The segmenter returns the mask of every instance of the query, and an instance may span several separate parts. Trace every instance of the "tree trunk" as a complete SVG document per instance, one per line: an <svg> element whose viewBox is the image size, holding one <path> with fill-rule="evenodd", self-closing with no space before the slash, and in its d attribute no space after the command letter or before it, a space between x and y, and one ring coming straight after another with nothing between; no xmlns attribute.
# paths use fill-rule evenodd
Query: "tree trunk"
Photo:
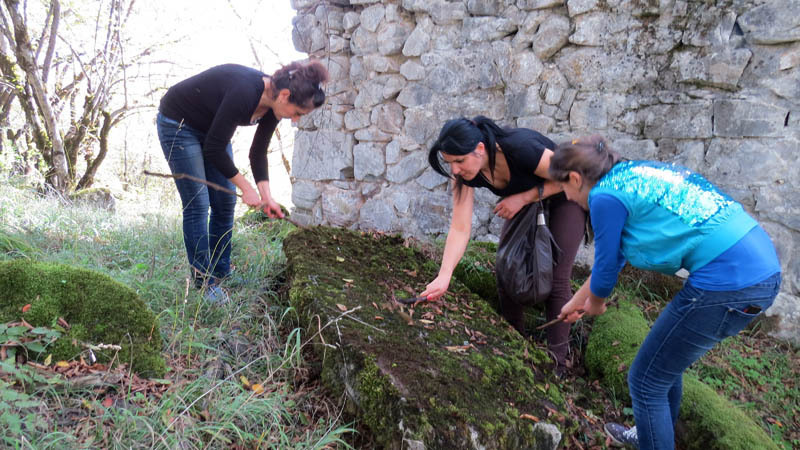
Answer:
<svg viewBox="0 0 800 450"><path fill-rule="evenodd" d="M14 27L14 35L16 43L15 54L18 64L25 73L26 79L43 120L45 130L40 131L45 133L44 140L40 135L36 140L40 150L45 154L49 152L52 165L46 176L47 182L60 192L65 193L69 187L68 178L67 161L61 136L59 132L55 115L53 111L32 50L29 34L23 18L19 10L20 4L19 0L4 0Z"/></svg>
<svg viewBox="0 0 800 450"><path fill-rule="evenodd" d="M90 187L94 181L94 177L99 167L105 158L108 152L108 139L113 122L110 112L103 111L102 114L104 119L99 136L100 151L95 159L91 161L84 174L78 183L76 189L82 189Z"/></svg>

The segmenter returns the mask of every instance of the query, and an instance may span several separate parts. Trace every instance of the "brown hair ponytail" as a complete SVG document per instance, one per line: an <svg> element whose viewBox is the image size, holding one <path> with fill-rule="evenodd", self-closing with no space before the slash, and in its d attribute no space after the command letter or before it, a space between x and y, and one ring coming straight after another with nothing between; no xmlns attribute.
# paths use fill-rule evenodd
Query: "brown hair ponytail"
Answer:
<svg viewBox="0 0 800 450"><path fill-rule="evenodd" d="M594 183L608 173L615 164L620 161L620 156L610 148L606 140L597 134L593 136L559 144L556 148L550 162L549 173L553 180L563 182L569 180L569 173L573 171L579 173L584 180L590 183Z"/></svg>
<svg viewBox="0 0 800 450"><path fill-rule="evenodd" d="M276 71L271 77L273 99L277 98L278 93L284 88L290 91L289 102L302 107L312 106L316 109L324 103L325 95L321 85L328 81L328 71L318 60L313 60L306 62L296 61Z"/></svg>

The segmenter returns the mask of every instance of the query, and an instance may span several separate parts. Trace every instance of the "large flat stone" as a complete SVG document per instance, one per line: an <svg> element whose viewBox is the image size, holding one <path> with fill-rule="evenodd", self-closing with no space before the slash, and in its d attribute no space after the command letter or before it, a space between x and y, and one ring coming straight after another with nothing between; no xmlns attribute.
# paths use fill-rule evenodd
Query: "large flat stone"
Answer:
<svg viewBox="0 0 800 450"><path fill-rule="evenodd" d="M406 448L414 441L416 448L503 449L556 449L560 442L562 428L574 426L564 409L557 383L549 382L545 369L549 357L526 342L501 319L491 307L454 280L444 302L418 305L413 311L396 303L392 298L412 297L435 277L436 267L419 252L404 245L401 237L375 237L332 228L319 227L292 232L283 243L289 265L290 299L313 341L310 347L322 362L322 381L335 397L346 397L346 410L370 430L378 446L385 448ZM547 416L556 423L534 422Z"/></svg>

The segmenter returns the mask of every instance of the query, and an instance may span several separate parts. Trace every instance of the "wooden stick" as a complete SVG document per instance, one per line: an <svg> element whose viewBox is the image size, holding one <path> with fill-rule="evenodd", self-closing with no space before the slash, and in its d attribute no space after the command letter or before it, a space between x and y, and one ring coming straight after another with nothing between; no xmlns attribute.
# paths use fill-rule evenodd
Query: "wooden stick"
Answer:
<svg viewBox="0 0 800 450"><path fill-rule="evenodd" d="M536 327L536 330L542 330L554 325L563 321L563 319L556 318L540 326ZM612 300L606 303L606 308L617 304L617 298L613 298ZM585 312L582 308L574 312L581 314Z"/></svg>
<svg viewBox="0 0 800 450"><path fill-rule="evenodd" d="M143 173L149 176L154 176L163 178L184 179L204 184L216 190L235 195L241 199L242 195L232 190L213 182L184 173L174 174L157 173L144 170ZM305 226L293 220L287 216L284 216L283 219L295 226L302 229L306 228Z"/></svg>
<svg viewBox="0 0 800 450"><path fill-rule="evenodd" d="M536 330L540 330L545 329L558 323L562 322L565 319L559 318L557 318L537 327L536 326ZM574 311L582 315L585 311L583 309L579 309L581 310Z"/></svg>
<svg viewBox="0 0 800 450"><path fill-rule="evenodd" d="M173 174L154 173L147 170L143 170L145 175L167 178L182 179L186 179L204 184L210 187L223 192L241 197L242 195L232 190L213 182L190 175L185 173Z"/></svg>

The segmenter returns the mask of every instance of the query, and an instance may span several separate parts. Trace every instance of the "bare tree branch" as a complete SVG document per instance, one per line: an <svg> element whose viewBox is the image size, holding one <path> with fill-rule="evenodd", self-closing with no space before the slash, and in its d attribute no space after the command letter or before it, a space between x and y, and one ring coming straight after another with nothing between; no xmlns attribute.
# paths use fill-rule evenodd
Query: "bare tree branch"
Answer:
<svg viewBox="0 0 800 450"><path fill-rule="evenodd" d="M52 20L50 28L50 34L47 47L47 51L45 55L45 59L42 65L42 79L46 84L48 77L56 43L57 35L60 19L60 4L59 0L51 0L51 8Z"/></svg>

